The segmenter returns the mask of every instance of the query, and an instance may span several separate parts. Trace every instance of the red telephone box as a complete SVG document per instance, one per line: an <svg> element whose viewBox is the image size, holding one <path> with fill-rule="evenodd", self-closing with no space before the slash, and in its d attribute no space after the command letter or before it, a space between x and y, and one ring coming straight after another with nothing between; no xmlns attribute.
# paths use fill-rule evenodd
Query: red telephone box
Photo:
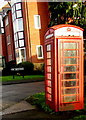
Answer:
<svg viewBox="0 0 86 120"><path fill-rule="evenodd" d="M49 106L57 112L59 111L76 110L83 109L84 105L83 94L83 87L84 89L83 82L83 75L84 77L83 70L83 29L77 26L66 24L62 24L64 25L57 25L52 27L48 29L45 35L44 51L45 61L45 86L46 102Z"/></svg>

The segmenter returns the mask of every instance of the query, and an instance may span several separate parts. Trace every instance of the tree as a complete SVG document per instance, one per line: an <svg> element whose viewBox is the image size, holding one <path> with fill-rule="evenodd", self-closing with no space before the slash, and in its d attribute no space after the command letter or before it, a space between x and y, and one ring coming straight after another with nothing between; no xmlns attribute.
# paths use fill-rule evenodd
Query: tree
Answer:
<svg viewBox="0 0 86 120"><path fill-rule="evenodd" d="M84 33L84 37L86 33L85 34L86 30L86 2L49 2L50 17L50 22L49 27L54 25L61 24L72 24L77 25L81 27L85 30Z"/></svg>

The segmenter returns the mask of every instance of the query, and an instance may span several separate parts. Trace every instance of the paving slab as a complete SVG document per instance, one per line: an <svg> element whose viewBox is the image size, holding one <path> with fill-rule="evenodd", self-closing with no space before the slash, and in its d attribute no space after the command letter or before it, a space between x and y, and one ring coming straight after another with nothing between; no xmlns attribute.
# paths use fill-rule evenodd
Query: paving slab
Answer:
<svg viewBox="0 0 86 120"><path fill-rule="evenodd" d="M2 114L0 111L0 116L1 114L4 115L15 113L24 111L31 110L35 109L35 106L33 106L25 101L22 101L18 103L13 105L6 109L2 111Z"/></svg>

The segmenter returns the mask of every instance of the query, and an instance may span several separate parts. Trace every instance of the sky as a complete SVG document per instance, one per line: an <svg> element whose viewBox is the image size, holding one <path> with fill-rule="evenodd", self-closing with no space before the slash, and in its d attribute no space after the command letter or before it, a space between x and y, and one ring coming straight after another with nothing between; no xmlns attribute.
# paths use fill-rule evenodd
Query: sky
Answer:
<svg viewBox="0 0 86 120"><path fill-rule="evenodd" d="M6 3L7 5L7 2L3 0L0 0L0 10Z"/></svg>

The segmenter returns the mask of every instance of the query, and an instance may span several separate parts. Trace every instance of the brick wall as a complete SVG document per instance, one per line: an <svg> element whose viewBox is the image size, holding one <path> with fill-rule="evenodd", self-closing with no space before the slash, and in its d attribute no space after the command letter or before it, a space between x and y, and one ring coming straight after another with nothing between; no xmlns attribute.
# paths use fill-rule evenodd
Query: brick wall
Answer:
<svg viewBox="0 0 86 120"><path fill-rule="evenodd" d="M43 45L44 43L44 35L48 27L49 18L48 3L46 2L37 2L39 3L35 2L24 2L22 6L23 6L23 14L24 12L23 16L24 20L24 25L25 25L24 27L26 47L27 53L27 60L32 60L33 63L40 63L44 62L44 59L39 59L41 60L37 59L36 45ZM35 29L34 22L34 15L40 15L41 23L41 29Z"/></svg>
<svg viewBox="0 0 86 120"><path fill-rule="evenodd" d="M12 60L15 60L15 54L14 41L13 27L12 20L12 15L10 10L9 12L8 10L7 15L4 19L4 25L5 23L6 18L8 15L8 19L9 23L6 27L5 25L5 38L7 50L7 60L5 61L9 62L9 58L8 60L10 54L11 56L12 54ZM10 35L10 43L11 44L7 45L7 36Z"/></svg>

